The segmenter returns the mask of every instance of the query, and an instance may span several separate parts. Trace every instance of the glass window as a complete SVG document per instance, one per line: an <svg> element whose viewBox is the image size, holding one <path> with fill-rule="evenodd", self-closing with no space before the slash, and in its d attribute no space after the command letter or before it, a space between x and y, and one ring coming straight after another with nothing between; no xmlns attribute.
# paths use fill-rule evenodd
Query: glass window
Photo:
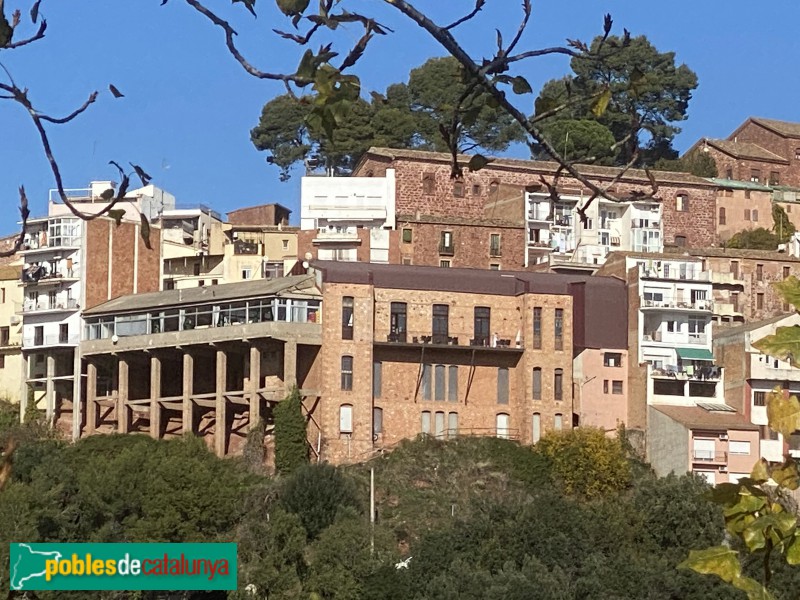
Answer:
<svg viewBox="0 0 800 600"><path fill-rule="evenodd" d="M447 344L449 341L449 306L445 304L434 304L432 308L432 325L433 343L442 344Z"/></svg>
<svg viewBox="0 0 800 600"><path fill-rule="evenodd" d="M430 434L431 430L431 415L430 411L422 411L421 416L421 432L424 434Z"/></svg>
<svg viewBox="0 0 800 600"><path fill-rule="evenodd" d="M450 412L448 415L448 437L453 437L457 436L458 432L458 413L454 412Z"/></svg>
<svg viewBox="0 0 800 600"><path fill-rule="evenodd" d="M373 407L373 435L375 436L379 435L383 433L383 409L379 407Z"/></svg>
<svg viewBox="0 0 800 600"><path fill-rule="evenodd" d="M344 391L351 391L353 383L353 357L345 355L341 359L341 389Z"/></svg>
<svg viewBox="0 0 800 600"><path fill-rule="evenodd" d="M564 310L559 308L555 310L554 332L555 338L555 350L563 350L563 316Z"/></svg>
<svg viewBox="0 0 800 600"><path fill-rule="evenodd" d="M390 341L401 342L406 342L407 330L407 304L403 302L392 302L390 308Z"/></svg>
<svg viewBox="0 0 800 600"><path fill-rule="evenodd" d="M448 394L448 401L454 402L458 402L458 366L450 366L449 369Z"/></svg>
<svg viewBox="0 0 800 600"><path fill-rule="evenodd" d="M604 366L609 367L622 367L622 353L617 353L605 352L604 355Z"/></svg>
<svg viewBox="0 0 800 600"><path fill-rule="evenodd" d="M751 451L751 445L750 441L738 441L730 440L728 449L730 454L743 455L750 455Z"/></svg>
<svg viewBox="0 0 800 600"><path fill-rule="evenodd" d="M353 340L354 313L354 298L346 295L342 300L342 339L347 340Z"/></svg>
<svg viewBox="0 0 800 600"><path fill-rule="evenodd" d="M559 431L563 429L563 415L560 413L556 413L554 417L554 430Z"/></svg>
<svg viewBox="0 0 800 600"><path fill-rule="evenodd" d="M408 228L404 228L402 231L402 241L405 243L411 243L413 239L413 234L412 229Z"/></svg>
<svg viewBox="0 0 800 600"><path fill-rule="evenodd" d="M535 307L533 314L533 349L541 349L542 345L542 307Z"/></svg>
<svg viewBox="0 0 800 600"><path fill-rule="evenodd" d="M490 330L490 308L486 307L475 307L474 312L474 335L475 345L484 346L489 346Z"/></svg>
<svg viewBox="0 0 800 600"><path fill-rule="evenodd" d="M612 383L612 393L618 395L623 394L623 381L619 380L613 380Z"/></svg>
<svg viewBox="0 0 800 600"><path fill-rule="evenodd" d="M378 361L373 361L373 398L380 398L382 391L382 362Z"/></svg>
<svg viewBox="0 0 800 600"><path fill-rule="evenodd" d="M421 387L422 397L423 400L431 400L432 396L431 387L431 376L432 366L429 364L423 364Z"/></svg>
<svg viewBox="0 0 800 600"><path fill-rule="evenodd" d="M766 406L766 392L762 391L753 391L753 402L754 406Z"/></svg>
<svg viewBox="0 0 800 600"><path fill-rule="evenodd" d="M435 414L435 436L438 438L444 438L446 430L445 421L445 413L441 411L437 411Z"/></svg>
<svg viewBox="0 0 800 600"><path fill-rule="evenodd" d="M563 399L563 369L557 368L554 372L554 399L559 401Z"/></svg>
<svg viewBox="0 0 800 600"><path fill-rule="evenodd" d="M445 401L445 389L446 371L444 365L436 365L434 371L434 378L435 386L434 399L437 401Z"/></svg>

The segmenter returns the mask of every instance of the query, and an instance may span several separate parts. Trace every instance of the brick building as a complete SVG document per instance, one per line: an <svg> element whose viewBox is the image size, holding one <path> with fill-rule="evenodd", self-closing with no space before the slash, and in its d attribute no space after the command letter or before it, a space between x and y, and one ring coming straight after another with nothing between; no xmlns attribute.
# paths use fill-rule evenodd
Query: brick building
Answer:
<svg viewBox="0 0 800 600"><path fill-rule="evenodd" d="M336 262L317 264L323 297L323 325L320 374L323 382L322 399L315 417L322 441L322 457L333 462L355 461L421 433L445 437L453 435L495 435L532 443L548 430L572 427L581 418L573 399L573 357L587 348L625 347L625 285L617 279L532 273L497 273L490 270L462 270Z"/></svg>

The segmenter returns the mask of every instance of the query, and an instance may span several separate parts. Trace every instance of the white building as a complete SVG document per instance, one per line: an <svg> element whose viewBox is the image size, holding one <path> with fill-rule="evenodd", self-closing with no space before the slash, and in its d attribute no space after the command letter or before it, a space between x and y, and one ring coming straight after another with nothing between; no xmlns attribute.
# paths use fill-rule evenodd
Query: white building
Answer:
<svg viewBox="0 0 800 600"><path fill-rule="evenodd" d="M388 262L389 252L389 231L395 229L395 169L387 169L385 177L323 177L307 176L302 178L301 191L301 231L316 230L317 234L312 242L318 249L317 258L321 260L357 261L358 247L369 245L370 262Z"/></svg>

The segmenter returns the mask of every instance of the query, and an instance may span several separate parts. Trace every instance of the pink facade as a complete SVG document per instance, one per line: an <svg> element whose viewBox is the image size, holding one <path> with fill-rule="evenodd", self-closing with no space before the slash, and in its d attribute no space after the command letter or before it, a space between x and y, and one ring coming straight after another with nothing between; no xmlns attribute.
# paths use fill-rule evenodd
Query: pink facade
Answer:
<svg viewBox="0 0 800 600"><path fill-rule="evenodd" d="M717 484L725 482L735 482L741 477L749 475L754 465L760 459L760 442L758 430L728 429L723 432L698 430L691 430L689 449L689 459L692 466L692 471L706 478L710 483Z"/></svg>
<svg viewBox="0 0 800 600"><path fill-rule="evenodd" d="M580 416L580 425L602 428L608 432L614 432L621 424L625 424L628 407L628 384L627 371L628 351L619 349L585 349L575 358L573 370L576 405L576 411Z"/></svg>

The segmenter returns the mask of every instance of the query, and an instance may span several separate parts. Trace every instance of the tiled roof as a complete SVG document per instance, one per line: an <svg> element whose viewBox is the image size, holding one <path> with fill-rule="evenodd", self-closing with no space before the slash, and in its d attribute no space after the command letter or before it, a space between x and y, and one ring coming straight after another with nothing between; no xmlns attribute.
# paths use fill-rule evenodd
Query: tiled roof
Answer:
<svg viewBox="0 0 800 600"><path fill-rule="evenodd" d="M724 431L731 429L744 430L758 430L759 426L751 423L741 414L732 412L712 411L696 406L651 405L651 408L665 415L690 429Z"/></svg>
<svg viewBox="0 0 800 600"><path fill-rule="evenodd" d="M800 123L761 118L755 117L751 117L751 120L756 123L774 131L779 134L785 137L800 138Z"/></svg>
<svg viewBox="0 0 800 600"><path fill-rule="evenodd" d="M396 149L372 147L362 157L361 162L371 155L392 159L405 159L432 162L449 163L452 159L451 154L407 149ZM549 175L555 173L559 167L558 163L550 161L540 161L495 157L489 166L493 168L500 168L529 171L533 173ZM671 183L706 187L710 187L714 185L706 179L686 173L666 171L651 171L656 181L667 184ZM621 169L614 167L607 167L592 165L577 165L578 171L587 177L602 179L614 179L619 173ZM648 183L649 179L646 172L640 169L629 169L622 178L621 182ZM459 155L458 160L466 166L470 159L471 155ZM360 168L360 162L354 170L354 174ZM565 172L563 177L569 177Z"/></svg>
<svg viewBox="0 0 800 600"><path fill-rule="evenodd" d="M714 139L706 139L705 142L709 145L735 158L744 159L751 159L755 160L788 164L788 160L754 143Z"/></svg>

